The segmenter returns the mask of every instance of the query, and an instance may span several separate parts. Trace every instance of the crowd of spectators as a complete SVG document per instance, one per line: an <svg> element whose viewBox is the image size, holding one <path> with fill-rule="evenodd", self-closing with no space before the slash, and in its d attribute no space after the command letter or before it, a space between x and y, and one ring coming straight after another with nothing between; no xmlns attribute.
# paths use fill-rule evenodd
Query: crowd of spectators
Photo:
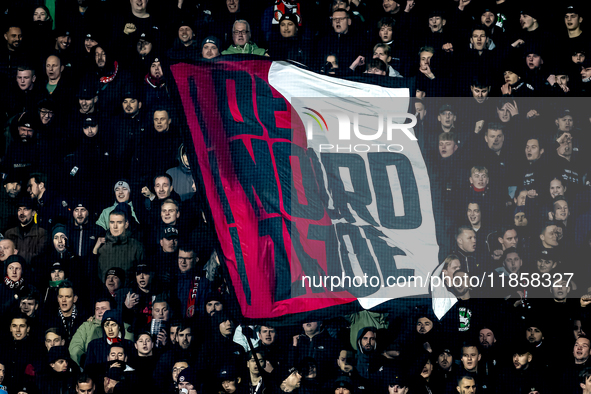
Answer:
<svg viewBox="0 0 591 394"><path fill-rule="evenodd" d="M6 277L0 287L0 393L228 393L377 394L412 393L591 393L590 321L591 285L588 258L591 254L591 117L586 100L591 86L591 40L585 32L586 3L546 3L514 0L335 0L199 1L129 0L11 0L0 4L4 43L0 45L0 120L5 126L0 144L2 183L0 194L0 257ZM407 78L418 123L414 129L430 175L441 259L442 286L433 291L434 302L380 313L365 311L289 327L270 322L248 327L240 318L215 250L216 238L191 170L189 149L169 65L181 61L206 61L240 53L290 61L336 78L365 73L369 83L380 78ZM479 288L470 284L470 277L493 273L497 280ZM438 307L450 300L457 302L442 316Z"/></svg>

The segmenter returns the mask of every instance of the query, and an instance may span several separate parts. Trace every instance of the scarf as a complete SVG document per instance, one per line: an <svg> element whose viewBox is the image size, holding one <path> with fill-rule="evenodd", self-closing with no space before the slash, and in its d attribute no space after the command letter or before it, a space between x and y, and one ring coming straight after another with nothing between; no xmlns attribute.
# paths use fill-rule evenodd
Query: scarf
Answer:
<svg viewBox="0 0 591 394"><path fill-rule="evenodd" d="M59 280L57 281L50 281L49 283L49 287L53 288L57 288L64 280Z"/></svg>
<svg viewBox="0 0 591 394"><path fill-rule="evenodd" d="M118 337L114 338L107 338L107 343L110 345L118 343L122 343L121 337L121 333L119 331Z"/></svg>
<svg viewBox="0 0 591 394"><path fill-rule="evenodd" d="M152 88L159 88L163 86L164 86L165 82L164 82L163 78L157 78L153 77L149 72L145 77L145 82L149 84Z"/></svg>
<svg viewBox="0 0 591 394"><path fill-rule="evenodd" d="M114 71L112 75L108 76L109 75L101 77L100 77L99 81L104 84L106 84L114 80L118 72L118 63L116 60L114 63Z"/></svg>
<svg viewBox="0 0 591 394"><path fill-rule="evenodd" d="M199 287L200 281L201 278L199 276L195 276L192 282L191 286L191 290L188 296L186 314L185 312L186 317L191 317L194 315L195 309L195 304Z"/></svg>
<svg viewBox="0 0 591 394"><path fill-rule="evenodd" d="M68 339L72 337L73 325L73 323L77 316L77 309L75 305L73 305L72 315L69 317L65 317L62 312L61 309L58 309L59 316L61 317L63 325L68 335Z"/></svg>
<svg viewBox="0 0 591 394"><path fill-rule="evenodd" d="M472 187L475 192L481 193L485 191L487 189L485 188L481 188L483 189L476 188L473 184Z"/></svg>
<svg viewBox="0 0 591 394"><path fill-rule="evenodd" d="M5 278L5 285L12 289L17 289L17 290L21 288L23 284L24 280L24 278L19 279L21 280L15 281L11 280L7 275Z"/></svg>
<svg viewBox="0 0 591 394"><path fill-rule="evenodd" d="M274 12L273 17L272 24L278 24L282 16L286 14L293 14L296 16L298 27L302 27L302 22L300 6L299 1L296 5L289 4L285 4L285 2L281 0L277 0L274 5Z"/></svg>

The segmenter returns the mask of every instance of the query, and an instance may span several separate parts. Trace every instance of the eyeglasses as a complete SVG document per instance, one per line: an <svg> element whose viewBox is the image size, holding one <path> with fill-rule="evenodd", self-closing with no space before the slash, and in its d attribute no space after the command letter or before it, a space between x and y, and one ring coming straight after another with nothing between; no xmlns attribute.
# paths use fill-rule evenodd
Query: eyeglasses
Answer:
<svg viewBox="0 0 591 394"><path fill-rule="evenodd" d="M348 19L348 17L340 17L342 18L331 17L332 21L339 23L344 21Z"/></svg>
<svg viewBox="0 0 591 394"><path fill-rule="evenodd" d="M53 111L44 110L40 110L39 112L42 117L51 117L55 114L54 113Z"/></svg>
<svg viewBox="0 0 591 394"><path fill-rule="evenodd" d="M246 35L250 33L248 30L243 30L245 31L233 31L233 34L237 36Z"/></svg>

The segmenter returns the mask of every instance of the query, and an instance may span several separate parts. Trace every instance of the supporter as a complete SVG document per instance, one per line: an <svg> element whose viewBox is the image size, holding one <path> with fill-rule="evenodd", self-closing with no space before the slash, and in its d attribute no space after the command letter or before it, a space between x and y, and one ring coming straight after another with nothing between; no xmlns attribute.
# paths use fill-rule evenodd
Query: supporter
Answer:
<svg viewBox="0 0 591 394"><path fill-rule="evenodd" d="M40 91L40 84L36 82L37 78L35 68L30 65L22 64L17 67L16 78L10 84L7 94L5 108L7 108L7 116L10 118L23 112L33 111L37 103L41 100Z"/></svg>
<svg viewBox="0 0 591 394"><path fill-rule="evenodd" d="M72 217L67 224L67 231L70 237L69 241L73 254L81 258L85 258L91 255L94 244L98 238L104 231L93 222L95 206L91 204L91 199L85 196L77 196L73 201L71 205L72 213Z"/></svg>
<svg viewBox="0 0 591 394"><path fill-rule="evenodd" d="M170 349L161 356L157 364L154 377L156 386L161 391L168 390L173 383L170 372L177 361L184 360L194 360L199 353L195 350L198 339L194 337L192 328L185 320L178 326L177 333L177 343ZM206 362L205 364L201 364L201 368L205 368L210 363ZM211 343L212 349L215 343ZM180 384L180 375L178 381ZM218 356L222 357L222 353Z"/></svg>
<svg viewBox="0 0 591 394"><path fill-rule="evenodd" d="M268 56L266 49L258 47L258 45L251 41L252 31L249 23L245 20L236 20L232 28L233 44L226 50L222 51L222 55L241 54L251 54L264 56Z"/></svg>
<svg viewBox="0 0 591 394"><path fill-rule="evenodd" d="M3 265L3 269L5 277L4 282L0 288L0 317L7 317L7 314L12 312L18 304L19 295L24 292L28 286L25 282L24 270L26 267L26 263L22 257L13 255L7 258Z"/></svg>
<svg viewBox="0 0 591 394"><path fill-rule="evenodd" d="M165 172L172 177L172 187L179 195L182 202L189 200L196 192L195 184L190 165L185 144L181 144L179 147L177 158L179 165L169 169Z"/></svg>
<svg viewBox="0 0 591 394"><path fill-rule="evenodd" d="M374 327L366 327L359 330L357 344L357 365L356 369L362 377L368 379L369 377L369 369L374 360L373 360L377 355L377 337L376 339L377 329Z"/></svg>
<svg viewBox="0 0 591 394"><path fill-rule="evenodd" d="M64 71L65 66L59 56L54 54L47 57L45 61L45 70L46 78L45 87L42 91L45 98L51 98L60 108L67 109L73 104L72 90L73 88L71 79Z"/></svg>
<svg viewBox="0 0 591 394"><path fill-rule="evenodd" d="M81 324L71 339L69 347L69 352L72 359L75 362L80 366L85 365L86 355L90 342L103 336L102 321L105 312L111 310L111 300L104 298L105 299L100 299L95 302L94 315L88 320ZM128 333L126 331L126 340L127 338Z"/></svg>
<svg viewBox="0 0 591 394"><path fill-rule="evenodd" d="M134 145L138 135L143 134L148 128L147 112L143 104L143 96L139 88L134 84L129 83L121 96L121 105L122 111L115 114L113 120L113 124L117 126L117 131L112 137L118 139L118 144L114 144L110 149L110 153L113 157L113 161L121 164L119 171L120 177L129 179L130 173L129 174Z"/></svg>
<svg viewBox="0 0 591 394"><path fill-rule="evenodd" d="M176 288L176 296L180 304L180 310L183 318L190 318L194 316L204 317L197 308L205 303L205 298L210 290L210 282L207 278L203 266L205 262L205 253L194 245L189 242L182 240L179 245L178 260L178 269L172 271L175 277L174 282L173 289ZM270 340L268 345L270 346L274 341Z"/></svg>
<svg viewBox="0 0 591 394"><path fill-rule="evenodd" d="M264 369L267 362L263 355L256 351L259 349L254 349L254 351L247 353L246 358L246 368L248 371L247 386L249 389L249 391L257 394L264 393L267 388L270 384L267 375L258 368L262 368ZM258 359L258 362L254 359Z"/></svg>
<svg viewBox="0 0 591 394"><path fill-rule="evenodd" d="M460 226L456 233L456 248L453 254L458 256L462 266L461 267L462 270L471 274L478 271L481 264L481 262L476 261L475 256L476 246L477 248L476 233L468 226Z"/></svg>
<svg viewBox="0 0 591 394"><path fill-rule="evenodd" d="M179 129L173 122L171 111L164 107L157 107L152 112L153 126L136 144L131 169L131 173L134 185L134 189L141 190L145 187L149 186L155 175L163 173L176 164L176 155L181 142L180 137ZM160 160L153 160L156 156Z"/></svg>
<svg viewBox="0 0 591 394"><path fill-rule="evenodd" d="M6 42L5 46L2 46L2 50L0 52L0 75L3 80L15 80L18 65L26 60L26 54L24 49L23 51L23 36L21 28L16 21L10 21L4 28L4 38Z"/></svg>
<svg viewBox="0 0 591 394"><path fill-rule="evenodd" d="M27 191L35 202L37 207L36 212L40 217L39 219L40 225L48 230L52 228L57 223L63 223L69 215L67 208L67 202L58 194L57 185L50 184L46 175L41 173L33 173L28 180Z"/></svg>
<svg viewBox="0 0 591 394"><path fill-rule="evenodd" d="M161 207L167 199L172 199L180 203L181 199L179 195L174 189L172 176L167 173L162 173L154 176L151 188L146 187L142 188L142 194L145 198L143 206L145 209L139 211L143 213L141 219L143 223L155 226L160 223Z"/></svg>
<svg viewBox="0 0 591 394"><path fill-rule="evenodd" d="M37 213L32 200L25 197L17 204L18 208L17 216L18 214L19 225L6 231L5 236L14 243L14 247L18 252L19 256L22 256L27 264L31 263L33 258L43 253L48 243L47 232L33 220Z"/></svg>
<svg viewBox="0 0 591 394"><path fill-rule="evenodd" d="M578 379L577 378L582 371L589 367L588 364L591 342L586 336L582 335L574 342L573 351L573 357L569 359L564 359L560 368L561 374L560 381L555 383L565 390L569 390L570 392L574 392L579 389Z"/></svg>
<svg viewBox="0 0 591 394"><path fill-rule="evenodd" d="M119 346L126 350L130 353L134 346L133 342L125 338L127 334L121 321L117 316L117 312L113 310L108 310L103 313L101 322L102 332L101 336L89 342L88 345L84 367L85 371L100 376L101 371L104 367L109 358L112 346Z"/></svg>
<svg viewBox="0 0 591 394"><path fill-rule="evenodd" d="M292 393L296 394L300 393L300 388L302 381L302 375L300 371L295 367L282 367L282 370L278 373L277 378L278 389L277 390L278 393Z"/></svg>
<svg viewBox="0 0 591 394"><path fill-rule="evenodd" d="M35 354L39 344L35 342L29 335L31 328L29 325L29 318L23 314L17 314L7 320L9 323L10 337L4 336L5 340L2 343L3 352L2 357L5 361L4 365L5 369L5 380L14 386L32 384L34 384L34 371L32 367L35 360L31 355Z"/></svg>
<svg viewBox="0 0 591 394"><path fill-rule="evenodd" d="M65 280L58 285L57 300L57 306L49 306L44 312L42 320L46 327L58 327L63 330L66 341L66 345L69 345L71 339L76 331L85 320L84 311L77 307L78 296L71 281Z"/></svg>
<svg viewBox="0 0 591 394"><path fill-rule="evenodd" d="M191 23L187 21L183 21L178 25L177 37L175 38L173 46L168 50L167 55L169 59L180 59L195 60L199 58L200 52L195 30Z"/></svg>
<svg viewBox="0 0 591 394"><path fill-rule="evenodd" d="M202 58L207 59L212 59L221 56L220 50L221 46L220 40L214 36L208 36L202 41L201 46L201 54Z"/></svg>
<svg viewBox="0 0 591 394"><path fill-rule="evenodd" d="M304 36L303 32L300 31L297 14L286 13L279 19L279 35L270 40L270 54L273 59L282 60L291 60L306 65L312 65L311 44L309 38Z"/></svg>
<svg viewBox="0 0 591 394"><path fill-rule="evenodd" d="M142 332L136 335L135 347L136 351L130 361L134 367L138 376L141 377L139 385L143 390L151 390L154 386L153 377L157 362L160 355L159 351L155 347L154 342L149 332Z"/></svg>
<svg viewBox="0 0 591 394"><path fill-rule="evenodd" d="M72 361L65 347L62 345L60 346L53 346L49 351L47 359L49 365L45 369L42 373L36 376L37 384L39 390L53 393L56 392L72 391L74 387L79 370Z"/></svg>
<svg viewBox="0 0 591 394"><path fill-rule="evenodd" d="M332 357L336 352L336 342L323 327L323 323L318 321L305 323L302 326L304 333L294 336L289 358L293 364L297 363L306 355L311 354L315 354L315 358L318 365L318 374L322 377L326 377L330 370Z"/></svg>
<svg viewBox="0 0 591 394"><path fill-rule="evenodd" d="M317 51L322 55L334 54L343 68L349 67L358 56L362 54L361 47L361 37L356 33L350 16L350 12L343 9L334 10L331 17L333 30L321 39L318 43Z"/></svg>
<svg viewBox="0 0 591 394"><path fill-rule="evenodd" d="M11 141L7 147L7 150L3 161L2 166L4 172L13 172L20 177L25 178L31 172L37 170L40 163L40 150L35 131L36 123L32 112L28 112L20 115L15 120L15 127L9 126L11 132L9 140Z"/></svg>
<svg viewBox="0 0 591 394"><path fill-rule="evenodd" d="M178 376L178 387L179 391L184 392L183 390L187 390L191 394L201 391L197 389L200 385L197 376L197 368L193 367L187 367L180 372Z"/></svg>
<svg viewBox="0 0 591 394"><path fill-rule="evenodd" d="M126 273L126 280L132 278L132 269L134 265L144 259L144 247L140 242L130 236L129 225L129 219L127 213L117 208L108 215L109 219L109 229L105 237L100 237L94 247L93 254L98 256L98 276L99 280L105 277L107 270L113 267L122 268Z"/></svg>

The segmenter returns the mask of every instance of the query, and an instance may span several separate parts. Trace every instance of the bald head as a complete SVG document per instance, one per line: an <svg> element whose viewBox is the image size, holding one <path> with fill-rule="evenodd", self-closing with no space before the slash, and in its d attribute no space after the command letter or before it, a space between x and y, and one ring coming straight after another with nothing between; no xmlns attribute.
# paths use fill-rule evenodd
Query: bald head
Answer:
<svg viewBox="0 0 591 394"><path fill-rule="evenodd" d="M7 260L11 255L16 255L18 252L14 243L14 242L8 239L4 239L0 241L0 261L3 262Z"/></svg>

